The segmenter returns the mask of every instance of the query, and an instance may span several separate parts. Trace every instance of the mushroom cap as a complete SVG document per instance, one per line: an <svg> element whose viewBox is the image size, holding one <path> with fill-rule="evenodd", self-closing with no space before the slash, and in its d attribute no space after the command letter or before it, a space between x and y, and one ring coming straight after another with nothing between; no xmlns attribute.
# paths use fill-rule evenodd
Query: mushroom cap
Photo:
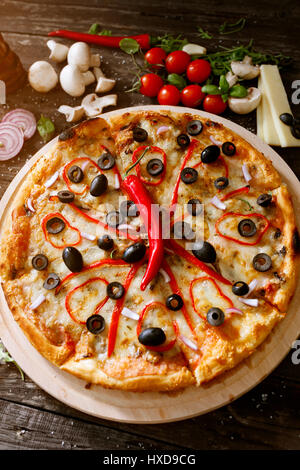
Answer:
<svg viewBox="0 0 300 470"><path fill-rule="evenodd" d="M62 87L65 92L74 97L81 96L85 91L85 85L84 78L78 67L71 65L67 65L61 70L60 77L60 82Z"/></svg>
<svg viewBox="0 0 300 470"><path fill-rule="evenodd" d="M75 42L70 48L68 54L68 64L71 65L77 66L81 72L85 72L89 69L91 60L91 54L89 46L86 43L82 42Z"/></svg>
<svg viewBox="0 0 300 470"><path fill-rule="evenodd" d="M69 47L65 45L59 43L53 40L49 40L48 42L47 40L47 45L51 52L49 58L54 61L58 63L65 61L67 57L69 49Z"/></svg>
<svg viewBox="0 0 300 470"><path fill-rule="evenodd" d="M114 79L110 79L105 77L99 77L95 91L97 93L104 93L110 91L114 87L116 82Z"/></svg>
<svg viewBox="0 0 300 470"><path fill-rule="evenodd" d="M229 108L234 112L238 114L247 114L256 109L260 102L261 98L261 93L259 89L254 87L250 87L252 88L248 88L248 94L246 97L242 98L229 97L228 102Z"/></svg>
<svg viewBox="0 0 300 470"><path fill-rule="evenodd" d="M240 62L236 61L231 62L231 69L234 74L241 78L248 80L252 79L256 77L260 74L260 69L258 65L254 65L250 63L246 60L246 62L244 58L244 61Z"/></svg>
<svg viewBox="0 0 300 470"><path fill-rule="evenodd" d="M65 114L66 120L68 122L76 122L78 121L84 116L85 112L84 108L81 106L72 107L65 105L61 105L58 109L59 113Z"/></svg>
<svg viewBox="0 0 300 470"><path fill-rule="evenodd" d="M58 81L58 76L56 72L51 64L45 61L37 61L32 64L29 69L28 74L28 78L29 82L33 89L39 92L45 93L51 90L57 85Z"/></svg>

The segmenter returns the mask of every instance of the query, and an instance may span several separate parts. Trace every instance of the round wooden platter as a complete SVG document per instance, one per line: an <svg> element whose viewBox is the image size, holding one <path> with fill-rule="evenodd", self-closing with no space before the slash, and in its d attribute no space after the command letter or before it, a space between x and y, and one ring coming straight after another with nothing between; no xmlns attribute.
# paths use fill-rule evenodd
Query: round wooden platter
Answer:
<svg viewBox="0 0 300 470"><path fill-rule="evenodd" d="M86 388L86 382L62 371L42 357L30 343L14 320L6 302L2 289L0 293L0 336L5 346L26 374L40 387L54 397L67 405L86 413L100 418L129 423L163 423L185 419L209 412L227 404L247 392L265 378L282 360L289 351L300 332L300 313L299 309L300 283L289 307L288 316L276 327L257 351L232 370L201 387L190 387L178 393L136 393L105 389L100 386L93 386ZM221 117L187 108L166 106L141 106L113 111L100 116L106 119L121 113L145 110L168 110L180 113L188 112L220 122L240 135L270 159L288 186L293 199L294 207L300 207L300 183L290 168L274 150L250 132L236 124ZM27 162L9 186L0 203L0 231L3 226L19 187L32 165L45 153L50 149L57 139L55 138L45 146ZM296 211L298 225L300 228L300 211Z"/></svg>

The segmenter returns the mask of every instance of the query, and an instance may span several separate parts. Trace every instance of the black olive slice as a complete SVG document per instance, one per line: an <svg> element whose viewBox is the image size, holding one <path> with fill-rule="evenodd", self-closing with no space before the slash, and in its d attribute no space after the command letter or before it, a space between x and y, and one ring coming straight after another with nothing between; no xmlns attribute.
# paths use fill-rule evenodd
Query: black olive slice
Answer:
<svg viewBox="0 0 300 470"><path fill-rule="evenodd" d="M106 216L106 221L108 225L109 226L113 228L117 228L120 224L124 223L124 219L122 214L118 211L110 211Z"/></svg>
<svg viewBox="0 0 300 470"><path fill-rule="evenodd" d="M244 237L251 237L255 235L257 231L256 224L250 219L244 219L239 222L238 227L239 234Z"/></svg>
<svg viewBox="0 0 300 470"><path fill-rule="evenodd" d="M224 177L219 177L214 181L214 185L216 188L221 190L227 187L229 183L229 182L228 178Z"/></svg>
<svg viewBox="0 0 300 470"><path fill-rule="evenodd" d="M269 206L272 200L272 195L267 193L263 193L265 194L261 194L257 199L257 204L263 207L265 207Z"/></svg>
<svg viewBox="0 0 300 470"><path fill-rule="evenodd" d="M198 199L192 199L188 201L187 206L187 210L192 216L196 216L202 213L203 211L203 209L201 201Z"/></svg>
<svg viewBox="0 0 300 470"><path fill-rule="evenodd" d="M154 327L150 327L143 330L140 334L138 338L139 342L144 345L147 346L158 346L162 344L166 341L166 336L164 332L161 328Z"/></svg>
<svg viewBox="0 0 300 470"><path fill-rule="evenodd" d="M177 294L171 294L166 300L166 307L173 311L177 311L181 309L183 306L183 301L181 297Z"/></svg>
<svg viewBox="0 0 300 470"><path fill-rule="evenodd" d="M43 286L45 289L50 290L54 289L60 284L60 280L59 276L55 273L50 273L45 281L44 280Z"/></svg>
<svg viewBox="0 0 300 470"><path fill-rule="evenodd" d="M97 175L92 181L90 187L90 194L95 197L97 197L101 195L107 190L108 186L108 182L107 177L103 174L99 174L101 175Z"/></svg>
<svg viewBox="0 0 300 470"><path fill-rule="evenodd" d="M47 268L48 264L48 258L43 254L36 254L32 259L32 264L33 268L39 271L41 271Z"/></svg>
<svg viewBox="0 0 300 470"><path fill-rule="evenodd" d="M201 133L203 129L203 124L198 120L194 120L190 122L189 123L187 126L187 133L192 136L195 136Z"/></svg>
<svg viewBox="0 0 300 470"><path fill-rule="evenodd" d="M59 140L61 141L65 141L72 138L75 134L75 131L71 128L69 129L65 129L64 132L63 130L59 136Z"/></svg>
<svg viewBox="0 0 300 470"><path fill-rule="evenodd" d="M219 326L224 323L225 317L224 313L221 309L216 307L213 307L208 310L207 315L206 317L209 324L213 326Z"/></svg>
<svg viewBox="0 0 300 470"><path fill-rule="evenodd" d="M231 142L226 142L222 144L222 151L224 155L228 156L232 156L236 153L236 149L235 145Z"/></svg>
<svg viewBox="0 0 300 470"><path fill-rule="evenodd" d="M146 168L148 173L152 176L156 176L160 175L163 171L164 170L164 166L163 162L159 159L157 158L153 158L155 159L151 159L147 164Z"/></svg>
<svg viewBox="0 0 300 470"><path fill-rule="evenodd" d="M238 281L234 283L232 287L232 292L236 295L241 296L245 295L249 292L249 288L248 284L242 281Z"/></svg>
<svg viewBox="0 0 300 470"><path fill-rule="evenodd" d="M195 234L192 229L190 225L186 222L182 221L178 221L174 223L173 228L174 238L179 239L193 240L195 238Z"/></svg>
<svg viewBox="0 0 300 470"><path fill-rule="evenodd" d="M84 174L82 170L79 166L76 165L72 165L68 170L67 175L71 182L76 183L80 183L83 179L84 178Z"/></svg>
<svg viewBox="0 0 300 470"><path fill-rule="evenodd" d="M204 149L201 154L201 161L204 163L211 163L215 162L218 158L220 154L220 148L216 145L210 145Z"/></svg>
<svg viewBox="0 0 300 470"><path fill-rule="evenodd" d="M298 125L293 125L291 128L291 132L294 138L295 137L296 139L300 139L300 126Z"/></svg>
<svg viewBox="0 0 300 470"><path fill-rule="evenodd" d="M64 221L61 218L57 217L53 217L46 222L46 228L49 233L53 234L57 234L63 231L66 225Z"/></svg>
<svg viewBox="0 0 300 470"><path fill-rule="evenodd" d="M194 248L192 252L197 259L206 263L214 263L216 260L216 252L214 247L208 242L204 241L202 242L198 242L194 244Z"/></svg>
<svg viewBox="0 0 300 470"><path fill-rule="evenodd" d="M72 247L68 247L64 248L62 255L63 260L65 264L71 272L79 272L82 270L83 264L83 259L81 253L76 248L71 246Z"/></svg>
<svg viewBox="0 0 300 470"><path fill-rule="evenodd" d="M181 134L177 137L177 141L178 145L182 148L185 148L189 146L190 142L190 139L187 134Z"/></svg>
<svg viewBox="0 0 300 470"><path fill-rule="evenodd" d="M260 272L264 272L269 270L272 266L272 261L269 255L268 255L264 253L260 253L253 257L253 265L254 269Z"/></svg>
<svg viewBox="0 0 300 470"><path fill-rule="evenodd" d="M98 166L103 170L108 170L114 167L115 163L115 158L108 152L104 152L99 158L97 162Z"/></svg>
<svg viewBox="0 0 300 470"><path fill-rule="evenodd" d="M57 193L58 199L59 197L60 202L65 203L71 203L74 201L75 195L75 194L68 190L62 190Z"/></svg>
<svg viewBox="0 0 300 470"><path fill-rule="evenodd" d="M281 121L285 124L289 126L292 126L294 122L294 118L293 118L292 114L288 113L282 113L279 117Z"/></svg>
<svg viewBox="0 0 300 470"><path fill-rule="evenodd" d="M186 167L181 172L181 180L186 184L191 184L195 182L197 180L198 176L198 172L194 168Z"/></svg>
<svg viewBox="0 0 300 470"><path fill-rule="evenodd" d="M123 260L129 263L132 263L140 261L144 256L146 252L146 247L143 243L139 242L136 242L125 249L125 250L122 257Z"/></svg>
<svg viewBox="0 0 300 470"><path fill-rule="evenodd" d="M114 244L114 242L110 235L106 234L104 234L104 235L97 239L97 243L98 247L106 251L110 250L113 248Z"/></svg>
<svg viewBox="0 0 300 470"><path fill-rule="evenodd" d="M120 212L123 216L124 217L136 217L140 214L136 205L133 201L129 200L125 200L121 202L120 207Z"/></svg>
<svg viewBox="0 0 300 470"><path fill-rule="evenodd" d="M102 316L98 314L94 314L87 319L86 324L87 329L93 334L96 335L100 333L104 330L105 326L105 320Z"/></svg>
<svg viewBox="0 0 300 470"><path fill-rule="evenodd" d="M142 128L138 127L135 127L133 130L133 139L138 142L142 142L146 140L148 138L148 134L146 130Z"/></svg>
<svg viewBox="0 0 300 470"><path fill-rule="evenodd" d="M122 284L116 281L114 282L112 282L107 285L107 293L108 297L115 300L119 299L124 296L125 292L125 290Z"/></svg>

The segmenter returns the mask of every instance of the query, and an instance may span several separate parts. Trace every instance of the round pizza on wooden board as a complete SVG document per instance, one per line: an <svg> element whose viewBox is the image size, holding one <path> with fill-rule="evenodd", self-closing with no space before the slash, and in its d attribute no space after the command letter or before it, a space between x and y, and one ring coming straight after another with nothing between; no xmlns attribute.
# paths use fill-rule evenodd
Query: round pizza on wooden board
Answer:
<svg viewBox="0 0 300 470"><path fill-rule="evenodd" d="M6 300L15 319L36 349L56 366L90 383L121 390L143 392L180 390L205 384L250 356L268 336L275 325L284 319L296 287L298 263L298 234L289 190L270 160L242 137L211 116L180 112L152 107L152 109L132 109L108 114L108 119L98 118L84 122L61 135L56 143L33 165L15 194L2 228L1 278ZM150 206L154 208L150 220L144 210Z"/></svg>

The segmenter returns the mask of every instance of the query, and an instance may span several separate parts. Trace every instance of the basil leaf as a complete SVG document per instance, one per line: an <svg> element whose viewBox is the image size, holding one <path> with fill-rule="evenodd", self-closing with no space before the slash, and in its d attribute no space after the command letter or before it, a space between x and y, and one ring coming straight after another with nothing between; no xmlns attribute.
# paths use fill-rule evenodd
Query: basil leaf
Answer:
<svg viewBox="0 0 300 470"><path fill-rule="evenodd" d="M229 84L225 76L226 75L221 75L220 78L219 82L219 86L223 94L224 94L225 92L226 94L229 89Z"/></svg>
<svg viewBox="0 0 300 470"><path fill-rule="evenodd" d="M183 89L186 85L187 84L185 79L182 76L175 73L173 73L168 75L167 80L169 83L175 86L179 89Z"/></svg>
<svg viewBox="0 0 300 470"><path fill-rule="evenodd" d="M139 46L138 42L134 39L130 38L125 38L120 41L119 46L121 50L128 54L134 54L139 51Z"/></svg>
<svg viewBox="0 0 300 470"><path fill-rule="evenodd" d="M55 131L55 127L53 123L50 118L41 115L41 117L37 123L37 128L40 135L43 139L46 142L51 139L51 138Z"/></svg>
<svg viewBox="0 0 300 470"><path fill-rule="evenodd" d="M93 23L89 29L88 33L91 34L98 34L100 30L100 25L98 23L94 23L94 25Z"/></svg>
<svg viewBox="0 0 300 470"><path fill-rule="evenodd" d="M239 98L243 98L247 96L248 95L248 91L247 90L244 86L240 85L234 85L229 91L229 95L233 97Z"/></svg>
<svg viewBox="0 0 300 470"><path fill-rule="evenodd" d="M225 93L221 95L222 99L224 103L228 100L228 95L229 97L228 93Z"/></svg>
<svg viewBox="0 0 300 470"><path fill-rule="evenodd" d="M202 87L202 92L212 95L214 95L221 94L221 90L215 85L207 84Z"/></svg>

